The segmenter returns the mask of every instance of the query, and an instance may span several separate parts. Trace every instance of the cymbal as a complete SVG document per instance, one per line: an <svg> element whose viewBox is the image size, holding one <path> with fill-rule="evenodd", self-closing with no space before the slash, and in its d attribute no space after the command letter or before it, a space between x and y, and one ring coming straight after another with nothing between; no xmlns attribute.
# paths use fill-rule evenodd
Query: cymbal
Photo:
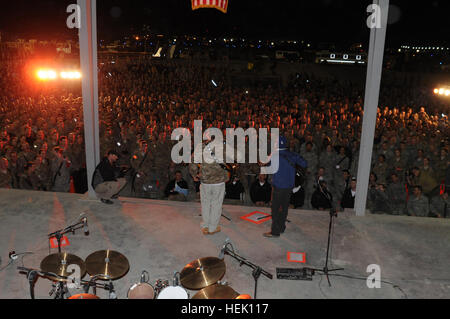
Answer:
<svg viewBox="0 0 450 319"><path fill-rule="evenodd" d="M61 276L68 277L73 274L74 270L71 268L69 272L67 268L71 265L77 265L80 269L80 278L83 278L86 273L86 266L84 261L78 256L66 253L57 253L46 256L41 262L40 267L43 272L52 273ZM66 279L48 276L52 279L58 281L65 281Z"/></svg>
<svg viewBox="0 0 450 319"><path fill-rule="evenodd" d="M129 268L129 263L127 258L122 254L116 251L110 250L102 250L93 253L86 258L86 269L88 273L92 276L99 275L98 278L105 280L114 280L124 276L128 272Z"/></svg>
<svg viewBox="0 0 450 319"><path fill-rule="evenodd" d="M180 280L183 287L194 290L203 288L214 284L224 276L226 269L225 264L223 260L215 257L207 257L199 259L195 260L188 264L184 267L180 274Z"/></svg>
<svg viewBox="0 0 450 319"><path fill-rule="evenodd" d="M235 290L228 286L224 285L215 284L204 288L192 297L192 299L235 299L240 295Z"/></svg>

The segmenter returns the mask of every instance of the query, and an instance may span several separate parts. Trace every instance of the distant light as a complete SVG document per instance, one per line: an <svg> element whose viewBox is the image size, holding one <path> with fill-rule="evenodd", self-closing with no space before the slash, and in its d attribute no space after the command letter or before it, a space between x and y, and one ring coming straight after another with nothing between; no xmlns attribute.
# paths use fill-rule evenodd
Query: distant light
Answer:
<svg viewBox="0 0 450 319"><path fill-rule="evenodd" d="M440 96L441 95L444 94L444 90L445 92L444 88L440 88L439 91Z"/></svg>
<svg viewBox="0 0 450 319"><path fill-rule="evenodd" d="M435 88L433 92L436 94L440 93L439 92L439 89Z"/></svg>
<svg viewBox="0 0 450 319"><path fill-rule="evenodd" d="M338 63L350 63L354 64L355 62L356 61L342 60L326 60L327 62Z"/></svg>
<svg viewBox="0 0 450 319"><path fill-rule="evenodd" d="M80 72L76 71L63 71L60 73L60 77L63 79L80 79L82 77Z"/></svg>
<svg viewBox="0 0 450 319"><path fill-rule="evenodd" d="M215 81L213 80L211 80L212 84L216 87L217 87L217 85Z"/></svg>
<svg viewBox="0 0 450 319"><path fill-rule="evenodd" d="M57 73L53 70L51 70L41 69L37 71L37 77L41 80L55 80L57 77Z"/></svg>
<svg viewBox="0 0 450 319"><path fill-rule="evenodd" d="M445 95L448 96L450 95L450 90L446 89L448 90L445 90Z"/></svg>

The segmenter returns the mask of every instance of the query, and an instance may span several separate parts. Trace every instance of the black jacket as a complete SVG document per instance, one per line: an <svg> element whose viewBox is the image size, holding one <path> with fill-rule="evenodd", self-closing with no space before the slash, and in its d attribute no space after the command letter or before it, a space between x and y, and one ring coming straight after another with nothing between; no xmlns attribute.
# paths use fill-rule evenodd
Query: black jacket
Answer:
<svg viewBox="0 0 450 319"><path fill-rule="evenodd" d="M174 179L168 183L165 189L165 196L167 197L170 195L175 195L179 193L175 191L172 191L175 187L176 180ZM180 180L182 181L177 182L178 186L183 189L187 189L189 188L187 182L183 179Z"/></svg>
<svg viewBox="0 0 450 319"><path fill-rule="evenodd" d="M226 191L225 198L230 199L240 199L240 194L245 192L244 188L241 182L239 181L236 182L236 184L233 184L230 180L227 184L226 182Z"/></svg>
<svg viewBox="0 0 450 319"><path fill-rule="evenodd" d="M120 169L114 165L113 164L112 166L107 157L104 157L103 159L98 165L96 169L100 174L103 181L104 182L113 181L117 181L117 177L118 177L120 173Z"/></svg>
<svg viewBox="0 0 450 319"><path fill-rule="evenodd" d="M261 186L259 180L257 180L251 185L250 194L251 199L253 203L259 202L263 202L267 203L270 202L272 189L271 184L267 182L265 182L263 186Z"/></svg>
<svg viewBox="0 0 450 319"><path fill-rule="evenodd" d="M323 209L330 209L332 206L332 196L330 192L326 189L322 189L322 190L318 187L313 194L311 200L311 204L313 208L318 209L322 208Z"/></svg>
<svg viewBox="0 0 450 319"><path fill-rule="evenodd" d="M351 192L351 188L346 188L346 189L341 200L341 207L344 208L354 208L355 197L353 197Z"/></svg>

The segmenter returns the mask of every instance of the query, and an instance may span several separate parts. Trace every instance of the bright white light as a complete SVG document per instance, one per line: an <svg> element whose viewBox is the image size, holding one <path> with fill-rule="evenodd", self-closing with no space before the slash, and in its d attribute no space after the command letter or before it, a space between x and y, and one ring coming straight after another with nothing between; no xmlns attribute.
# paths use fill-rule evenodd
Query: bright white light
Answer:
<svg viewBox="0 0 450 319"><path fill-rule="evenodd" d="M342 60L326 60L327 62L340 63L350 63L354 64L355 62L356 61Z"/></svg>
<svg viewBox="0 0 450 319"><path fill-rule="evenodd" d="M212 84L216 87L218 86L214 80L211 80Z"/></svg>
<svg viewBox="0 0 450 319"><path fill-rule="evenodd" d="M77 71L64 71L60 72L60 77L63 79L80 79L81 77L81 73Z"/></svg>
<svg viewBox="0 0 450 319"><path fill-rule="evenodd" d="M53 80L57 78L57 73L53 70L48 70L42 69L37 71L37 77L41 80Z"/></svg>
<svg viewBox="0 0 450 319"><path fill-rule="evenodd" d="M441 95L444 94L444 90L445 92L444 88L440 88L439 91L440 96Z"/></svg>

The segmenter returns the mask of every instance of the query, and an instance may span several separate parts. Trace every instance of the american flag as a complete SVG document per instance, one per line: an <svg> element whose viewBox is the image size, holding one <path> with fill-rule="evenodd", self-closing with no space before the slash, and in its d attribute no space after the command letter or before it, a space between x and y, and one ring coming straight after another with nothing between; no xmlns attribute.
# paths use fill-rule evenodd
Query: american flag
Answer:
<svg viewBox="0 0 450 319"><path fill-rule="evenodd" d="M192 10L195 10L201 8L214 8L219 10L223 12L223 13L227 13L228 4L228 0L191 0L192 6Z"/></svg>

